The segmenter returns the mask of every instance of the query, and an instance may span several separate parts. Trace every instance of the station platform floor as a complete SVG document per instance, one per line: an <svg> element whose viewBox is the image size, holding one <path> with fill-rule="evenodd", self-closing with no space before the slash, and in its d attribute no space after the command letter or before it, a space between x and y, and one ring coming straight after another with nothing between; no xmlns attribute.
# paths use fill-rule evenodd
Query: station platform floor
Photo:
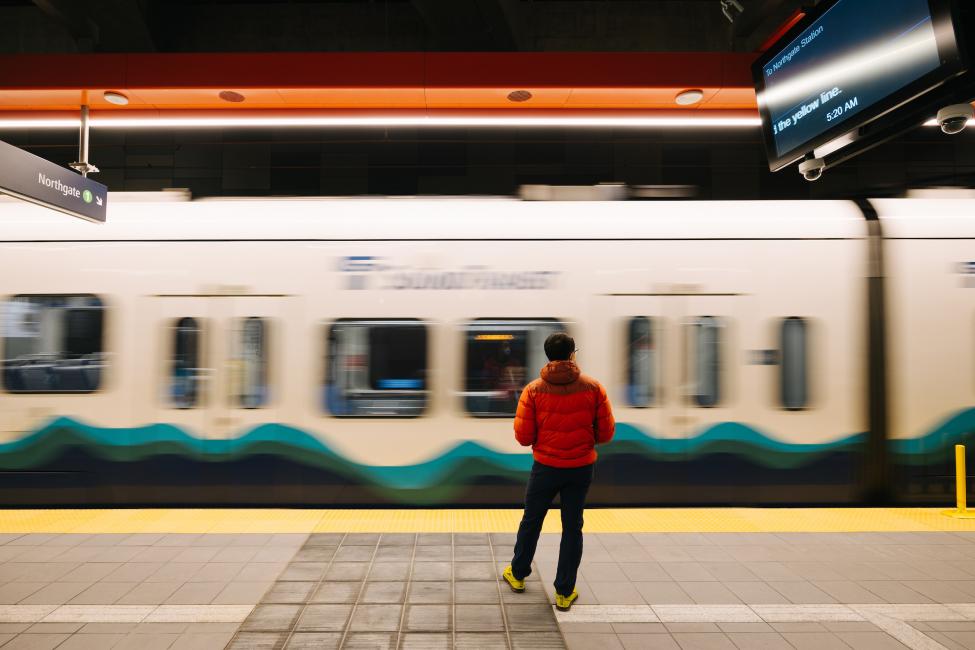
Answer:
<svg viewBox="0 0 975 650"><path fill-rule="evenodd" d="M481 648L736 649L975 649L975 521L945 517L940 509L728 509L593 509L586 512L585 552L578 583L580 598L568 613L554 610L552 588L559 541L558 511L550 512L525 594L513 594L497 576L510 561L520 510L329 510L239 509L0 510L0 649L76 649Z"/></svg>

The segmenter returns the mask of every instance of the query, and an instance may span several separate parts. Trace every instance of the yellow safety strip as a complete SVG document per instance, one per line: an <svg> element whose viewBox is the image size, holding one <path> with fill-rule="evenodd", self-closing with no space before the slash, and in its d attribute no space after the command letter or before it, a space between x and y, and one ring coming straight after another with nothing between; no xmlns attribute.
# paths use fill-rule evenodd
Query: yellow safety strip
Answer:
<svg viewBox="0 0 975 650"><path fill-rule="evenodd" d="M508 509L393 510L379 509L220 509L54 509L0 510L0 533L290 533L337 532L516 532L521 510ZM623 508L594 509L585 512L585 531L594 533L673 532L846 532L975 531L975 521L946 517L941 508ZM559 511L551 510L545 521L544 532L560 532Z"/></svg>

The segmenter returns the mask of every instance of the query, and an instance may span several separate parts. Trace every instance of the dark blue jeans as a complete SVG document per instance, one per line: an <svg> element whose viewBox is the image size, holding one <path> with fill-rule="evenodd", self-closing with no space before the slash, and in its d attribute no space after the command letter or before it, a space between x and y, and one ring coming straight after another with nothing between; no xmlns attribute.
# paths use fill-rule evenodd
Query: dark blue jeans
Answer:
<svg viewBox="0 0 975 650"><path fill-rule="evenodd" d="M555 496L560 494L561 506L562 533L558 565L554 585L557 593L568 596L574 589L583 550L583 512L587 493L593 477L593 464L575 468L560 468L548 466L535 461L529 479L526 491L524 514L519 527L512 563L512 572L516 578L523 579L531 574L531 565L536 549L544 518Z"/></svg>

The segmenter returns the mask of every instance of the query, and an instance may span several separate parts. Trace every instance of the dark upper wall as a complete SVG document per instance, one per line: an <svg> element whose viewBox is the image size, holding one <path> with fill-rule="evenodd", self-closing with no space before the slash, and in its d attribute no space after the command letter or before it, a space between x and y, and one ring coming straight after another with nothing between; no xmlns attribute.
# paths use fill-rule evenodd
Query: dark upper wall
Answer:
<svg viewBox="0 0 975 650"><path fill-rule="evenodd" d="M560 130L442 129L285 129L275 130L93 131L90 160L102 170L93 177L114 190L156 190L175 187L190 188L195 195L387 195L442 194L505 195L515 193L521 184L537 183L558 185L620 182L632 185L665 184L694 185L701 199L822 198L897 195L910 188L951 185L972 185L975 180L975 132L950 137L926 126L827 172L821 181L807 184L792 167L776 174L769 173L757 130L729 131ZM62 165L77 158L77 135L69 131L0 131L0 138Z"/></svg>
<svg viewBox="0 0 975 650"><path fill-rule="evenodd" d="M755 39L761 39L800 0L743 0L750 20L737 23L751 34L734 36L717 0L241 0L0 0L0 53L42 53L148 51L176 52L291 51L716 51L754 49Z"/></svg>

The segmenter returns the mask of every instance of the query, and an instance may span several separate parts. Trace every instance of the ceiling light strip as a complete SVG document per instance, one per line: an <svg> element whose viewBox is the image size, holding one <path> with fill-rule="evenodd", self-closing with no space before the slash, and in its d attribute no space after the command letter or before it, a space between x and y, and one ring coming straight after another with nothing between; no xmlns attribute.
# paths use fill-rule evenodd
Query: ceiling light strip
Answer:
<svg viewBox="0 0 975 650"><path fill-rule="evenodd" d="M188 128L291 127L541 127L598 128L752 128L761 126L760 117L696 116L486 116L350 116L272 117L238 116L206 117L162 117L139 118L113 117L91 117L90 124L91 128L135 129ZM77 128L81 125L77 118L16 118L6 119L0 116L0 129L44 129Z"/></svg>

